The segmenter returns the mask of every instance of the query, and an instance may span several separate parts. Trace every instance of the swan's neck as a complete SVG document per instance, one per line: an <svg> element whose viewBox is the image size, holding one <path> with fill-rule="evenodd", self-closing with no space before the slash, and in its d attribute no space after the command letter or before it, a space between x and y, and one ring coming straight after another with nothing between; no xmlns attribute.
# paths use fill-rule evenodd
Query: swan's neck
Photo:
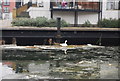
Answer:
<svg viewBox="0 0 120 81"><path fill-rule="evenodd" d="M65 45L67 42L68 41L65 41Z"/></svg>

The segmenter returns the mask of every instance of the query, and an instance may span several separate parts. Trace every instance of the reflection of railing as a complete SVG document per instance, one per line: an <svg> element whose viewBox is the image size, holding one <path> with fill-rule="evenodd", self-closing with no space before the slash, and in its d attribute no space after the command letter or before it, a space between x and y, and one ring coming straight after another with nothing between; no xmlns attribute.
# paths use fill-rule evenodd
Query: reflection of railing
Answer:
<svg viewBox="0 0 120 81"><path fill-rule="evenodd" d="M99 10L99 5L100 7L99 2L74 2L76 3L70 2L51 2L51 8L54 9L74 9L87 10Z"/></svg>

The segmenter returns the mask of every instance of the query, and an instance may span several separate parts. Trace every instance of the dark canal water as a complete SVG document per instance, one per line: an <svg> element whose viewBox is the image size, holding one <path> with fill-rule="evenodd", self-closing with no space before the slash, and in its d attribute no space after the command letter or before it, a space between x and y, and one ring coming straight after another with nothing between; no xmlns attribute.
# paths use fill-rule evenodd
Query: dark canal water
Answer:
<svg viewBox="0 0 120 81"><path fill-rule="evenodd" d="M61 50L41 50L37 51L23 50L16 50L12 49L2 50L2 57L3 61L2 62L3 66L2 67L3 71L2 78L5 79L28 79L32 78L37 79L119 79L119 53L120 53L118 45L117 47L113 47L107 46L109 47L99 48L81 48L77 49Z"/></svg>

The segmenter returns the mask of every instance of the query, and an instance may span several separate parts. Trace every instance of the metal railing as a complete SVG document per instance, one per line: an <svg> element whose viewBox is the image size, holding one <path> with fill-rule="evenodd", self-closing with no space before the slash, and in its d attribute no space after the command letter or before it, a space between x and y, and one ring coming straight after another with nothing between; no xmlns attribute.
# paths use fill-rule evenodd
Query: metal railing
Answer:
<svg viewBox="0 0 120 81"><path fill-rule="evenodd" d="M51 9L72 9L85 10L100 10L100 5L99 4L101 3L97 2L51 2Z"/></svg>

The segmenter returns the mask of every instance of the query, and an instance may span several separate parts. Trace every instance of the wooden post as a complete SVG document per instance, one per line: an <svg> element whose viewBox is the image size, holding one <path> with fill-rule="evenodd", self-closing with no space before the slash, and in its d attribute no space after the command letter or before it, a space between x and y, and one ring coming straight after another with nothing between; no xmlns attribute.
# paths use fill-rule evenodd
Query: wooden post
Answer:
<svg viewBox="0 0 120 81"><path fill-rule="evenodd" d="M0 40L0 45L5 45L5 40Z"/></svg>
<svg viewBox="0 0 120 81"><path fill-rule="evenodd" d="M13 38L12 40L12 44L16 45L17 44L16 39L17 38Z"/></svg>
<svg viewBox="0 0 120 81"><path fill-rule="evenodd" d="M13 16L13 19L15 19L17 15L16 8L14 8L12 12L13 14L12 18Z"/></svg>
<svg viewBox="0 0 120 81"><path fill-rule="evenodd" d="M52 45L52 39L51 38L49 39L48 40L49 45Z"/></svg>

